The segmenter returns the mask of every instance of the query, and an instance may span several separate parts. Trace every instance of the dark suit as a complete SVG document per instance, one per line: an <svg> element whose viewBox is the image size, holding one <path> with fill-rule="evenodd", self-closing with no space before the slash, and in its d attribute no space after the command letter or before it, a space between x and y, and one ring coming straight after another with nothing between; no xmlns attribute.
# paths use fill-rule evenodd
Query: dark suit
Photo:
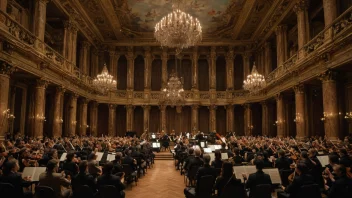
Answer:
<svg viewBox="0 0 352 198"><path fill-rule="evenodd" d="M123 164L127 164L131 166L132 170L136 171L134 170L136 170L136 164L134 164L134 160L131 156L127 156L123 158L122 163Z"/></svg>
<svg viewBox="0 0 352 198"><path fill-rule="evenodd" d="M221 196L225 187L228 183L233 185L234 186L240 186L241 184L241 180L239 179L235 179L231 176L232 177L225 178L221 176L219 176L216 180L215 186L214 187L216 191L217 189L217 193L218 197L222 197ZM231 182L230 180L231 178Z"/></svg>
<svg viewBox="0 0 352 198"><path fill-rule="evenodd" d="M117 160L113 160L112 162L114 167L113 170L112 174L116 175L118 173L122 173L123 172L123 168L122 164L120 164Z"/></svg>
<svg viewBox="0 0 352 198"><path fill-rule="evenodd" d="M266 184L270 184L271 186L272 182L270 176L262 171L263 170L259 170L255 173L250 174L246 183L245 186L250 189L250 193L249 197L252 197L252 195L255 191L257 185Z"/></svg>
<svg viewBox="0 0 352 198"><path fill-rule="evenodd" d="M352 161L350 157L346 155L344 157L343 155L340 159L340 164L344 165L346 167L350 167L352 165Z"/></svg>
<svg viewBox="0 0 352 198"><path fill-rule="evenodd" d="M73 194L75 190L76 187L85 185L89 186L92 191L95 192L97 191L97 185L95 179L92 175L85 173L80 173L73 177L71 182L72 184Z"/></svg>
<svg viewBox="0 0 352 198"><path fill-rule="evenodd" d="M184 164L184 169L187 170L188 170L189 164L191 160L195 157L194 155L190 155L185 159Z"/></svg>
<svg viewBox="0 0 352 198"><path fill-rule="evenodd" d="M290 168L291 163L292 165L292 160L287 157L281 157L277 159L276 159L275 163L275 167L276 167L280 170L289 170Z"/></svg>
<svg viewBox="0 0 352 198"><path fill-rule="evenodd" d="M198 170L196 177L197 181L196 188L196 193L198 192L199 186L199 181L202 179L200 178L204 176L211 175L213 178L215 183L215 180L217 176L216 169L207 164L205 164L204 167L200 167Z"/></svg>
<svg viewBox="0 0 352 198"><path fill-rule="evenodd" d="M62 192L61 190L61 186L68 187L69 187L70 183L70 181L66 180L62 175L58 173L48 172L43 172L45 173L41 173L39 177L39 186L47 186L51 187L54 191L56 195L56 197L66 197L68 193L67 192Z"/></svg>
<svg viewBox="0 0 352 198"><path fill-rule="evenodd" d="M103 174L102 176L98 177L97 183L98 187L103 186L110 185L115 186L116 190L120 192L122 197L125 197L125 195L123 191L125 188L124 184L121 183L120 177L110 174Z"/></svg>
<svg viewBox="0 0 352 198"><path fill-rule="evenodd" d="M14 197L24 197L23 187L26 187L30 185L30 183L23 180L21 176L21 174L14 172L10 172L9 174L0 176L0 182L3 183L9 183L13 185L15 189L15 193Z"/></svg>
<svg viewBox="0 0 352 198"><path fill-rule="evenodd" d="M200 157L193 157L195 158L191 159L188 165L188 170L191 170L191 168L196 166L200 167L203 166L204 162L203 161Z"/></svg>
<svg viewBox="0 0 352 198"><path fill-rule="evenodd" d="M66 175L69 175L73 177L74 176L78 173L78 167L76 163L74 162L65 160L65 161L63 165L63 170L64 170Z"/></svg>
<svg viewBox="0 0 352 198"><path fill-rule="evenodd" d="M328 193L328 198L347 198L351 197L352 189L352 179L346 177L342 177L342 178L337 179L332 185Z"/></svg>
<svg viewBox="0 0 352 198"><path fill-rule="evenodd" d="M295 176L295 177L292 183L286 187L285 192L289 193L290 194L290 198L296 198L296 196L300 189L303 185L307 185L314 184L314 179L311 175L307 174L303 174L299 176Z"/></svg>

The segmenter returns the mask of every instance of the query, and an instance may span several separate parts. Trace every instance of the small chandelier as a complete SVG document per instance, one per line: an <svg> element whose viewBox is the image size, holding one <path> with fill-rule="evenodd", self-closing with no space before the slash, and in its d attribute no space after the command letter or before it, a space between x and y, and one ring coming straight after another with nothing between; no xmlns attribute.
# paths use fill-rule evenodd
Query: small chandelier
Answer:
<svg viewBox="0 0 352 198"><path fill-rule="evenodd" d="M249 91L251 93L256 93L260 90L264 88L266 86L266 82L264 76L258 73L257 68L256 70L255 62L254 64L251 72L252 73L248 75L246 80L244 80L243 87L244 89Z"/></svg>
<svg viewBox="0 0 352 198"><path fill-rule="evenodd" d="M173 11L166 16L161 19L155 26L155 30L154 35L156 39L161 45L163 47L176 48L176 53L179 54L182 49L197 45L202 39L202 28L198 19L191 16L191 15L181 11L181 7L185 7L186 2L183 0L174 0L173 7Z"/></svg>
<svg viewBox="0 0 352 198"><path fill-rule="evenodd" d="M93 86L101 92L105 94L106 93L113 90L113 89L117 89L116 88L117 83L116 80L113 80L113 76L108 73L108 70L106 65L105 63L101 74L98 74L96 78L93 81Z"/></svg>

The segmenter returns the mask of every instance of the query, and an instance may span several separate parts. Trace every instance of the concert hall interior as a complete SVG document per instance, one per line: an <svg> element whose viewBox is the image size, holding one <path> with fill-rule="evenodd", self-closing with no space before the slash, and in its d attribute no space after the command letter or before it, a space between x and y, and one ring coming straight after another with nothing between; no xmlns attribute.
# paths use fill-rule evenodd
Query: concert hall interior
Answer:
<svg viewBox="0 0 352 198"><path fill-rule="evenodd" d="M97 197L166 198L192 197L305 198L351 198L352 192L352 0L0 0L0 197L51 197Z"/></svg>

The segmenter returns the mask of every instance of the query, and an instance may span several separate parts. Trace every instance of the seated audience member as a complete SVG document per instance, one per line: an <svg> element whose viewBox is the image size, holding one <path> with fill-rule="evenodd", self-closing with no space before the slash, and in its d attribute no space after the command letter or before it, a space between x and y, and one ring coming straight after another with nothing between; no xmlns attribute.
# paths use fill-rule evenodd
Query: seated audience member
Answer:
<svg viewBox="0 0 352 198"><path fill-rule="evenodd" d="M253 173L248 176L248 181L247 179L247 175L243 174L244 180L247 180L245 184L245 188L250 189L249 198L253 197L253 193L255 192L256 188L257 185L264 184L270 184L271 186L272 182L270 177L271 176L263 172L264 165L264 161L260 159L253 160L256 167L257 171L256 173Z"/></svg>
<svg viewBox="0 0 352 198"><path fill-rule="evenodd" d="M283 186L285 193L279 192L278 194L278 198L284 197L288 197L287 196L282 196L286 193L288 193L290 198L296 198L297 196L297 194L302 186L307 185L313 184L315 183L314 179L310 174L309 176L308 171L309 171L307 165L304 163L298 163L296 168L295 169L296 175L294 178L292 183L290 184L285 188Z"/></svg>
<svg viewBox="0 0 352 198"><path fill-rule="evenodd" d="M183 171L184 169L186 173L188 171L188 167L191 160L195 157L194 154L194 150L193 148L189 148L188 153L189 154L188 157L184 160L183 167Z"/></svg>
<svg viewBox="0 0 352 198"><path fill-rule="evenodd" d="M218 168L222 168L223 161L221 159L221 152L218 150L216 150L215 153L215 160L211 162L211 166L218 169Z"/></svg>
<svg viewBox="0 0 352 198"><path fill-rule="evenodd" d="M40 174L39 179L39 186L44 186L51 187L56 195L57 198L65 198L69 197L71 191L68 189L62 191L62 187L66 187L67 188L69 187L71 183L66 178L65 180L65 176L62 171L62 173L57 173L58 169L58 165L59 161L53 159L48 162L47 167L46 165L47 171L45 172Z"/></svg>
<svg viewBox="0 0 352 198"><path fill-rule="evenodd" d="M239 179L235 179L233 173L233 168L232 163L228 162L224 162L222 166L221 173L221 174L218 178L217 176L216 182L214 187L217 192L217 196L220 197L221 197L223 189L225 188L226 184L227 184L232 181L235 185L239 185L241 184L241 180Z"/></svg>
<svg viewBox="0 0 352 198"><path fill-rule="evenodd" d="M63 166L63 170L64 170L66 175L68 175L72 178L74 176L78 173L78 167L77 165L73 160L75 156L74 152L69 152L66 157L67 158L64 162Z"/></svg>
<svg viewBox="0 0 352 198"><path fill-rule="evenodd" d="M99 163L96 161L97 157L98 156L94 153L91 153L88 157L88 169L89 175L90 173L93 177L97 178L100 174L101 176L101 171L102 173L100 166L99 168Z"/></svg>
<svg viewBox="0 0 352 198"><path fill-rule="evenodd" d="M327 191L328 198L348 198L351 196L352 190L352 179L348 178L346 172L346 167L345 167L342 165L335 165L333 168L333 170L336 175L336 177L335 177L330 173L332 172L328 172L329 176L333 182L331 189L329 186L325 185L325 188Z"/></svg>
<svg viewBox="0 0 352 198"><path fill-rule="evenodd" d="M275 167L279 169L280 170L290 170L290 166L293 162L290 158L286 157L285 152L286 151L280 150L278 153L279 156L278 159L276 159L275 163Z"/></svg>
<svg viewBox="0 0 352 198"><path fill-rule="evenodd" d="M214 181L215 181L217 175L216 173L216 169L210 166L210 156L206 154L204 156L204 166L199 168L196 177L197 181L196 188L186 188L184 191L186 197L191 197L197 195L197 194L199 191L199 182L200 182L202 177L205 176L209 175L213 177ZM196 157L197 155L197 149L196 151Z"/></svg>
<svg viewBox="0 0 352 198"><path fill-rule="evenodd" d="M116 176L112 174L113 169L114 167L112 162L108 162L104 165L103 170L103 174L99 177L98 178L97 182L98 188L102 186L110 185L114 186L121 195L122 198L126 197L125 196L125 194L123 190L125 189L125 187L122 180L123 180L123 177Z"/></svg>
<svg viewBox="0 0 352 198"><path fill-rule="evenodd" d="M204 163L202 159L200 158L201 154L201 150L198 148L197 147L194 151L195 155L195 157L191 159L190 160L189 164L188 165L188 170L191 170L192 168L193 167L197 167L195 166L199 167L203 166Z"/></svg>
<svg viewBox="0 0 352 198"><path fill-rule="evenodd" d="M18 173L19 168L18 161L14 159L13 159L4 163L3 168L3 175L0 176L0 183L9 183L13 185L14 186L15 192L14 197L18 197L19 198L23 197L30 198L32 197L32 193L30 192L25 192L23 191L23 187L27 187L30 186L30 182L26 181L26 180L30 180L30 178L25 178L25 180L22 179L22 177L20 173Z"/></svg>
<svg viewBox="0 0 352 198"><path fill-rule="evenodd" d="M80 186L85 185L89 186L90 190L91 188L93 192L96 192L97 190L96 182L94 177L88 173L88 162L85 160L84 160L79 163L79 173L73 177L71 182L72 184L73 194L75 193L75 189Z"/></svg>
<svg viewBox="0 0 352 198"><path fill-rule="evenodd" d="M112 172L113 174L121 177L123 174L123 167L121 162L122 158L122 154L121 152L117 152L115 156L115 160L112 161L114 168L113 167L113 172Z"/></svg>
<svg viewBox="0 0 352 198"><path fill-rule="evenodd" d="M132 151L128 149L126 149L125 152L125 156L122 160L122 164L126 164L130 165L130 166L134 172L135 171L137 170L137 164L136 160L131 157Z"/></svg>

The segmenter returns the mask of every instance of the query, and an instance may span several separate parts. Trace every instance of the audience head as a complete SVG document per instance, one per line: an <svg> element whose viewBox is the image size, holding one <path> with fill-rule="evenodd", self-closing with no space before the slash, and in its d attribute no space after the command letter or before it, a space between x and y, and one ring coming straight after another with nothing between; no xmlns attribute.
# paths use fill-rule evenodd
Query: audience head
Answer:
<svg viewBox="0 0 352 198"><path fill-rule="evenodd" d="M298 163L295 170L297 174L298 173L299 175L306 174L308 172L308 168L306 164L302 162L300 163Z"/></svg>
<svg viewBox="0 0 352 198"><path fill-rule="evenodd" d="M102 172L103 170L103 174L111 174L113 169L113 163L111 162L107 162L103 167Z"/></svg>
<svg viewBox="0 0 352 198"><path fill-rule="evenodd" d="M278 153L280 157L284 157L285 155L285 151L283 150L279 150L279 152Z"/></svg>
<svg viewBox="0 0 352 198"><path fill-rule="evenodd" d="M342 178L340 177L345 177L347 173L346 167L343 165L342 165L337 164L333 166L333 172L338 176L336 177Z"/></svg>
<svg viewBox="0 0 352 198"><path fill-rule="evenodd" d="M69 161L72 161L75 155L75 153L74 152L70 152L66 155L67 161L71 162Z"/></svg>
<svg viewBox="0 0 352 198"><path fill-rule="evenodd" d="M88 159L89 161L94 160L96 160L97 156L95 153L91 153L90 155L89 153Z"/></svg>
<svg viewBox="0 0 352 198"><path fill-rule="evenodd" d="M308 157L308 152L306 151L302 151L301 154L301 158L307 159Z"/></svg>
<svg viewBox="0 0 352 198"><path fill-rule="evenodd" d="M346 149L340 149L339 152L340 157L345 156L349 155L348 154Z"/></svg>
<svg viewBox="0 0 352 198"><path fill-rule="evenodd" d="M210 163L210 159L211 161L210 155L206 154L204 155L203 156L204 164L207 165L211 164Z"/></svg>
<svg viewBox="0 0 352 198"><path fill-rule="evenodd" d="M264 161L262 159L258 158L254 160L254 165L255 165L257 170L262 170L265 166Z"/></svg>
<svg viewBox="0 0 352 198"><path fill-rule="evenodd" d="M80 162L79 165L79 171L80 173L84 173L88 172L88 161L86 160L84 160Z"/></svg>
<svg viewBox="0 0 352 198"><path fill-rule="evenodd" d="M198 148L197 147L194 151L196 157L200 157L201 153L201 150Z"/></svg>
<svg viewBox="0 0 352 198"><path fill-rule="evenodd" d="M119 163L121 161L122 157L122 153L121 152L117 152L115 156L115 161L116 159Z"/></svg>
<svg viewBox="0 0 352 198"><path fill-rule="evenodd" d="M329 164L331 165L340 163L339 162L339 157L336 155L335 155L332 154L328 156L329 160Z"/></svg>
<svg viewBox="0 0 352 198"><path fill-rule="evenodd" d="M57 172L58 170L58 161L54 159L50 160L48 161L50 162L48 162L46 167L48 172Z"/></svg>
<svg viewBox="0 0 352 198"><path fill-rule="evenodd" d="M4 175L6 175L10 173L11 172L17 172L19 169L18 161L16 159L12 159L10 160L9 160L5 163L3 167L3 171Z"/></svg>
<svg viewBox="0 0 352 198"><path fill-rule="evenodd" d="M317 153L318 152L314 149L309 149L308 154L309 152L309 157L316 157Z"/></svg>
<svg viewBox="0 0 352 198"><path fill-rule="evenodd" d="M229 177L233 176L233 167L232 163L228 162L224 162L222 166L221 175L221 176L225 178L229 178Z"/></svg>
<svg viewBox="0 0 352 198"><path fill-rule="evenodd" d="M189 151L189 155L193 155L194 153L194 149L193 148L189 148L188 153Z"/></svg>

